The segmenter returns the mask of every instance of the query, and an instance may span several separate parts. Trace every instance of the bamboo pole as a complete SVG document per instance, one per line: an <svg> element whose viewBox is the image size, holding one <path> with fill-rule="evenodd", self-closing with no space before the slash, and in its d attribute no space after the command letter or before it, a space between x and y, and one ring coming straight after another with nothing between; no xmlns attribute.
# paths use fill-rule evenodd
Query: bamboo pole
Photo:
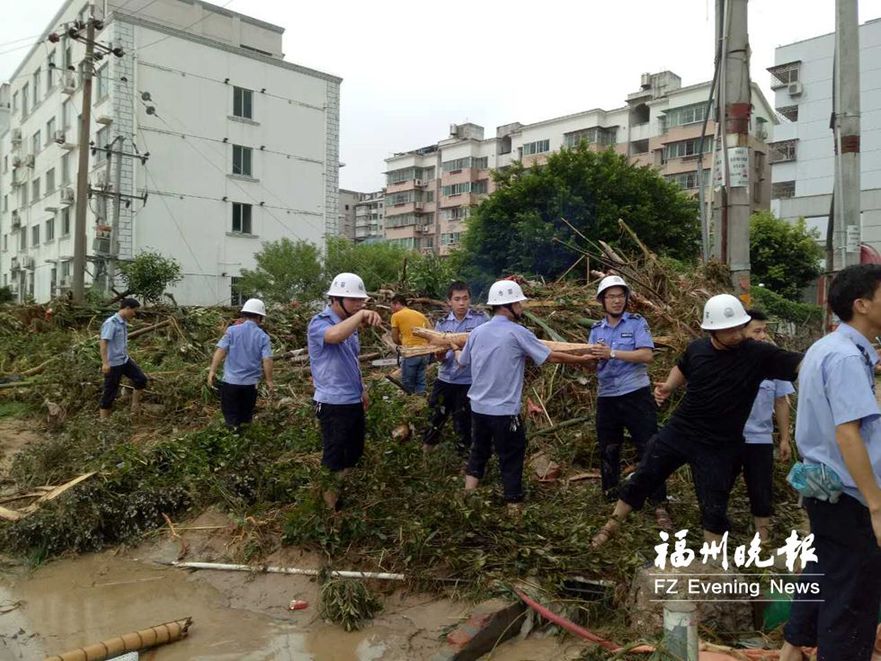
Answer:
<svg viewBox="0 0 881 661"><path fill-rule="evenodd" d="M425 353L435 353L441 348L454 346L458 347L463 346L467 340L469 333L446 333L423 328L413 328L413 334L428 340L433 347ZM554 351L570 353L583 353L597 346L593 344L562 342L558 341L540 340L542 344ZM425 348L416 347L421 350Z"/></svg>
<svg viewBox="0 0 881 661"><path fill-rule="evenodd" d="M65 652L59 655L45 657L45 661L102 661L116 657L129 652L133 652L177 641L187 636L189 628L192 624L192 617L186 618L158 625L112 638L90 645Z"/></svg>
<svg viewBox="0 0 881 661"><path fill-rule="evenodd" d="M322 574L322 570L316 569L291 568L272 566L252 566L244 564L231 564L225 563L172 561L160 563L182 568L231 571L242 571L256 573L273 573L293 575L318 576ZM327 573L330 577L369 579L404 581L406 576L397 573L350 571L334 570Z"/></svg>

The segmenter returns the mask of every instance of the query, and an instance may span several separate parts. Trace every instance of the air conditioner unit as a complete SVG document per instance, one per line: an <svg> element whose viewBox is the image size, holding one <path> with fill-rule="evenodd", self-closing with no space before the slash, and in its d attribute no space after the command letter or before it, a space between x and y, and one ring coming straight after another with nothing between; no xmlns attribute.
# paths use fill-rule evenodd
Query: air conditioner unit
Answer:
<svg viewBox="0 0 881 661"><path fill-rule="evenodd" d="M34 267L34 258L28 255L24 255L20 257L21 267L24 269L32 270Z"/></svg>
<svg viewBox="0 0 881 661"><path fill-rule="evenodd" d="M24 166L29 168L33 168L35 164L35 157L33 154L29 154L25 157L24 162Z"/></svg>
<svg viewBox="0 0 881 661"><path fill-rule="evenodd" d="M56 130L54 134L54 141L59 144L65 144L66 140L65 132L60 130Z"/></svg>
<svg viewBox="0 0 881 661"><path fill-rule="evenodd" d="M13 128L11 132L11 141L14 143L21 143L22 139L22 132L20 128Z"/></svg>
<svg viewBox="0 0 881 661"><path fill-rule="evenodd" d="M422 202L415 202L414 205L415 210L422 210L424 207L424 203Z"/></svg>
<svg viewBox="0 0 881 661"><path fill-rule="evenodd" d="M793 82L788 85L788 92L791 97L801 96L803 92L803 84L800 82Z"/></svg>
<svg viewBox="0 0 881 661"><path fill-rule="evenodd" d="M21 226L21 219L20 214L17 210L13 210L11 216L11 226L13 229L17 228Z"/></svg>
<svg viewBox="0 0 881 661"><path fill-rule="evenodd" d="M20 270L20 266L18 257L12 257L10 261L10 268L12 272L16 272L16 271Z"/></svg>
<svg viewBox="0 0 881 661"><path fill-rule="evenodd" d="M74 202L74 192L73 188L69 187L65 187L61 192L61 202L71 204Z"/></svg>
<svg viewBox="0 0 881 661"><path fill-rule="evenodd" d="M12 160L12 164L13 168L17 168L21 167L23 162L21 157L17 156L13 156Z"/></svg>
<svg viewBox="0 0 881 661"><path fill-rule="evenodd" d="M112 118L106 115L100 115L95 118L95 122L99 124L105 125L109 125L113 122Z"/></svg>
<svg viewBox="0 0 881 661"><path fill-rule="evenodd" d="M423 186L423 180L419 179L415 179L414 181L414 185L417 187L419 187Z"/></svg>
<svg viewBox="0 0 881 661"><path fill-rule="evenodd" d="M64 73L62 82L63 84L62 89L62 93L69 95L73 94L77 87L77 78L74 72L70 72Z"/></svg>

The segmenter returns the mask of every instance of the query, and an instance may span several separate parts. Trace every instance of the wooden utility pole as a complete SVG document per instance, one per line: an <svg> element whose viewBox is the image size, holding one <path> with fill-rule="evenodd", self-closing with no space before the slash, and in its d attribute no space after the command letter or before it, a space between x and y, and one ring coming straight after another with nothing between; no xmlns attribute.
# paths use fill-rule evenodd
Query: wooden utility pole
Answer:
<svg viewBox="0 0 881 661"><path fill-rule="evenodd" d="M835 158L834 187L834 219L832 264L827 265L827 271L837 272L842 268L860 263L861 222L860 91L860 64L858 10L858 0L836 0L835 18L836 22L833 91L833 123Z"/></svg>
<svg viewBox="0 0 881 661"><path fill-rule="evenodd" d="M713 185L723 189L714 208L714 221L717 235L716 252L722 261L730 266L734 294L749 302L750 280L749 229L751 208L750 199L750 176L753 171L749 132L751 112L751 89L749 72L748 11L748 0L717 0L716 9L722 20L717 20L717 37L722 43L722 63L718 84L718 101L721 144L715 153L722 158L716 170L717 181Z"/></svg>
<svg viewBox="0 0 881 661"><path fill-rule="evenodd" d="M90 137L95 26L95 18L93 13L87 21L86 52L81 68L83 79L83 93L78 145L79 150L74 237L74 252L72 282L72 295L74 303L82 303L84 299L86 254L86 214L88 206L88 195L89 187L88 178L90 147Z"/></svg>

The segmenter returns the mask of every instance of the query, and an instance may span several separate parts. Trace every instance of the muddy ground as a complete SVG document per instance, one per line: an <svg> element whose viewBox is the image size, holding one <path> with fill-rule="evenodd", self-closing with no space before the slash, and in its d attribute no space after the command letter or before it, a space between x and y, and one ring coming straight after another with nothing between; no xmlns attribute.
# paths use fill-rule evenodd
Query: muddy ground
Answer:
<svg viewBox="0 0 881 661"><path fill-rule="evenodd" d="M185 542L188 560L228 562L229 519L219 511L209 510L190 522L176 522L181 538L174 538L167 527L136 547L62 559L33 568L18 560L5 558L0 565L0 660L35 659L190 615L194 622L187 639L140 654L141 659L164 661L217 660L246 660L387 661L427 659L444 647L444 635L470 613L474 605L374 584L372 588L385 591L383 612L362 631L348 633L318 616L318 582L307 577L211 571L192 572L159 564L177 559ZM504 661L578 658L585 648L579 641L537 633L525 639L500 644L488 658ZM40 437L30 422L0 418L0 473L5 472L15 451ZM265 564L294 567L319 567L319 558L286 548L265 560ZM292 598L308 601L309 608L292 612L287 608Z"/></svg>

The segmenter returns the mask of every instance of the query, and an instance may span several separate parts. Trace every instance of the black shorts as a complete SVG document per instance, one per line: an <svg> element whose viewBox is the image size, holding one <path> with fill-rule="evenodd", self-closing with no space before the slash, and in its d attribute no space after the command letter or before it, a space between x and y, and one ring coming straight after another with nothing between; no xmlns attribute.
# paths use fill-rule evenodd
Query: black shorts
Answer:
<svg viewBox="0 0 881 661"><path fill-rule="evenodd" d="M104 385L103 392L100 404L100 409L110 409L118 393L119 388L122 376L128 377L132 382L135 390L142 390L146 388L148 380L140 368L133 360L129 358L126 363L116 366L112 366L109 373L104 375Z"/></svg>
<svg viewBox="0 0 881 661"><path fill-rule="evenodd" d="M363 455L366 429L364 409L362 403L338 405L314 402L316 415L320 423L323 442L322 464L331 471L335 472L354 467Z"/></svg>

